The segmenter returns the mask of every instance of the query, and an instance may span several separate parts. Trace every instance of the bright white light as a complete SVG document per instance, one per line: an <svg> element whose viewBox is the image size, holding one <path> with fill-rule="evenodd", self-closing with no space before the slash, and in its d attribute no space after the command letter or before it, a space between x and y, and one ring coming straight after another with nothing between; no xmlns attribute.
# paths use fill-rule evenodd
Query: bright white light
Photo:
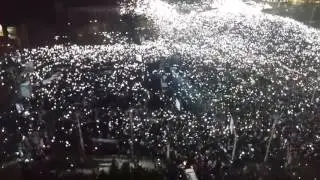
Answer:
<svg viewBox="0 0 320 180"><path fill-rule="evenodd" d="M4 36L2 26L0 23L0 36Z"/></svg>
<svg viewBox="0 0 320 180"><path fill-rule="evenodd" d="M222 6L218 9L224 12L239 13L244 13L249 14L256 13L260 13L263 8L263 6L261 6L255 3L256 4L248 5L243 2L244 1L238 0L225 0L222 4Z"/></svg>

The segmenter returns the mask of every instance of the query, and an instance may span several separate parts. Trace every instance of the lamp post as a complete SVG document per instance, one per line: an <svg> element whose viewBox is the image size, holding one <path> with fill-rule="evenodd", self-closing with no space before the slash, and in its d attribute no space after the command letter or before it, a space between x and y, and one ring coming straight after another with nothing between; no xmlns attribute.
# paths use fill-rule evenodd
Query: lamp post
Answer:
<svg viewBox="0 0 320 180"><path fill-rule="evenodd" d="M85 162L84 161L85 156L86 158L84 143L82 131L80 121L80 113L78 110L75 114L76 121L78 130L79 138L80 145L81 161Z"/></svg>

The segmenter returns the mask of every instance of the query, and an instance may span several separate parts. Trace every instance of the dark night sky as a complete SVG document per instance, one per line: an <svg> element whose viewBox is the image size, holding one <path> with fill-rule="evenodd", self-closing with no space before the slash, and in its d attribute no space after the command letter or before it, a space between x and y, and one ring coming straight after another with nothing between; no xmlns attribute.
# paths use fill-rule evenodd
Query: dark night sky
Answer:
<svg viewBox="0 0 320 180"><path fill-rule="evenodd" d="M1 0L0 7L0 23L6 23L13 24L23 22L28 19L38 20L44 23L55 23L55 1L61 2L66 6L77 6L100 5L116 5L118 0Z"/></svg>
<svg viewBox="0 0 320 180"><path fill-rule="evenodd" d="M44 0L46 1L40 0L2 0L1 3L2 1L0 8L0 22L13 23L18 23L25 20L25 19L32 18L46 20L52 20L54 13L54 4L53 0Z"/></svg>

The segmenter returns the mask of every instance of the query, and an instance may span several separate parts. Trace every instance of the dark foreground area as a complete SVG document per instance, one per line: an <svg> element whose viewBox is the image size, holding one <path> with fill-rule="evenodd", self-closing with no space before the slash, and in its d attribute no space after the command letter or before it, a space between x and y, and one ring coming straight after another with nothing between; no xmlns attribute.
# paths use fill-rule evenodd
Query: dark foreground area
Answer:
<svg viewBox="0 0 320 180"><path fill-rule="evenodd" d="M237 168L236 166L230 167L225 167L218 162L213 169L208 168L206 164L192 164L189 162L177 165L179 164L174 161L166 162L165 166L159 166L151 170L145 169L138 165L133 166L128 163L124 163L120 165L114 160L113 160L107 172L99 170L96 166L81 168L62 169L52 163L41 163L37 162L29 163L16 163L0 170L0 179L21 180L101 180L176 180L226 180L237 179L244 180L248 179L252 180L257 179L269 179L282 180L301 179L301 174L293 176L289 169L283 170L275 170L269 171L268 165L249 164L243 168ZM312 179L311 176L317 174L317 169L309 169L303 172L303 177L308 177ZM188 174L185 170L190 168L194 169L197 179L195 179ZM48 168L52 166L52 170Z"/></svg>

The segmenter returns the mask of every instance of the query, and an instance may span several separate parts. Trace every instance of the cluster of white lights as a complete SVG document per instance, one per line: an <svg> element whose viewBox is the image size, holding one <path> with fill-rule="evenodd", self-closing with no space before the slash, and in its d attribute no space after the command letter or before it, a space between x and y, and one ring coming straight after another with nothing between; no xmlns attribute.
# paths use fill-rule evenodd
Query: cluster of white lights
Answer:
<svg viewBox="0 0 320 180"><path fill-rule="evenodd" d="M273 138L280 138L281 146L271 146L272 155L277 156L284 152L290 139L295 138L302 146L308 144L308 155L313 156L315 151L319 146L319 127L310 125L308 118L317 115L315 109L319 104L319 82L320 32L289 19L265 14L256 9L248 14L250 8L239 1L230 9L227 1L220 6L212 5L212 9L204 10L196 6L183 4L171 5L159 0L154 1L138 1L138 7L133 11L148 17L158 28L158 39L154 41L145 41L140 45L122 42L111 44L78 46L80 45L42 47L20 51L11 54L5 58L1 65L7 64L11 61L21 65L33 63L33 71L25 73L25 78L33 85L32 97L29 101L31 106L26 116L31 118L34 111L47 102L51 111L61 111L63 115L59 119L60 125L66 120L73 120L75 113L81 113L81 126L89 132L104 133L103 128L108 127L114 138L128 137L128 145L130 135L134 136L134 143L141 144L154 151L168 143L172 143L171 147L181 154L205 152L208 144L215 144L217 149L223 151L228 163L231 158L233 135L230 131L235 128L239 137L243 141L237 146L236 154L238 159L259 157L266 146L261 147L257 142L267 142L271 132L275 114L281 114ZM117 97L116 101L124 100L129 107L135 109L135 114L130 118L126 109L115 104L96 106L100 101L111 95ZM146 85L155 75L167 87L160 90L154 90ZM149 109L148 104L154 96L158 97L165 105L155 109ZM77 125L67 128L62 125L56 131L72 134ZM1 71L0 80L4 87L9 76L6 71ZM95 109L100 111L98 119L91 119ZM96 122L95 128L88 129L87 122ZM232 128L226 114L231 114L234 124ZM158 63L160 67L149 72L148 68ZM66 138L62 142L67 147L73 146ZM179 6L192 11L186 13L179 10ZM172 88L173 95L168 95L166 89ZM54 137L51 142L60 142L59 137ZM312 138L306 138L302 134L308 132ZM170 64L167 71L161 64ZM111 38L109 33L101 33L106 37ZM6 133L6 129L2 128L1 133ZM293 132L299 132L299 136L295 136ZM285 128L294 130L286 132ZM133 132L130 131L132 121ZM195 107L200 107L198 112ZM160 128L156 130L158 124Z"/></svg>

